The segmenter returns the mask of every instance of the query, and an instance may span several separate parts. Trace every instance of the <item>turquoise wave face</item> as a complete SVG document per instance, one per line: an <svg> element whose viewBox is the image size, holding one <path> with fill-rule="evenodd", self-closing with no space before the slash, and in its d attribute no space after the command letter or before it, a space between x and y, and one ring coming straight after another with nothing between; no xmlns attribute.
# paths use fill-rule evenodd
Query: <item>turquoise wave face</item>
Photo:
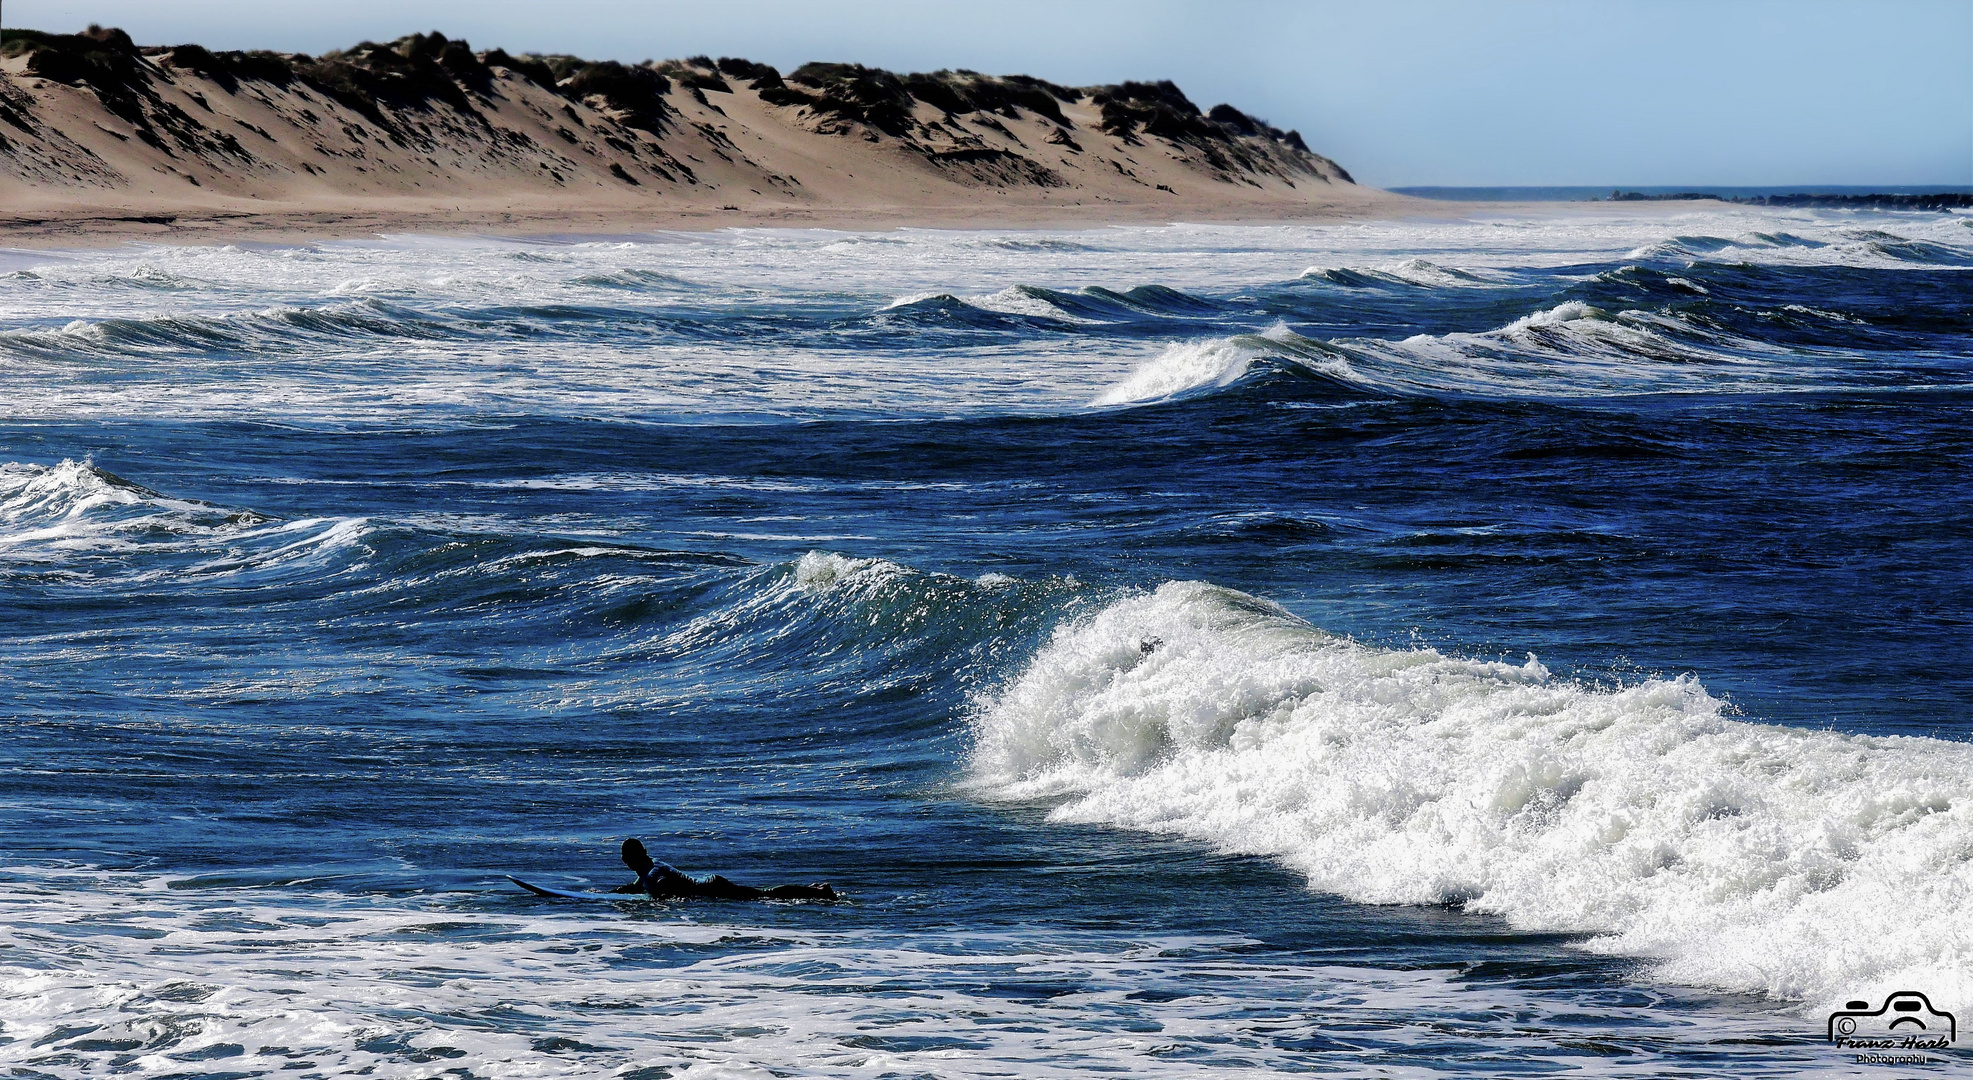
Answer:
<svg viewBox="0 0 1973 1080"><path fill-rule="evenodd" d="M1314 1067L1461 1076L1543 1067L1681 1069L1777 1076L1828 1064L1821 1014L1848 1000L1915 988L1947 1011L1973 1004L1973 960L1953 943L1968 917L1970 618L1973 233L1962 216L1724 210L1296 228L1160 228L1041 234L747 232L602 243L447 241L8 255L0 266L0 676L4 1059L31 1070L500 1071L1023 1074L1259 1075ZM515 889L504 875L578 891L628 882L616 845L635 834L671 865L759 886L829 880L850 904L559 904Z"/></svg>

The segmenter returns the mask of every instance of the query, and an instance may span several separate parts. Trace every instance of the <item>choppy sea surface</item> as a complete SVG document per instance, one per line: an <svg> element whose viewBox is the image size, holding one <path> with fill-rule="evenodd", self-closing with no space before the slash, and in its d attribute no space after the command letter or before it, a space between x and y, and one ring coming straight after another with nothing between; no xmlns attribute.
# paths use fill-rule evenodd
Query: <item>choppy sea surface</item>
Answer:
<svg viewBox="0 0 1973 1080"><path fill-rule="evenodd" d="M1060 232L731 232L549 241L436 240L0 254L0 1056L13 1076L770 1077L1889 1075L1826 1042L1830 1009L1911 989L1973 1026L1973 217L1718 207L1257 228L1175 226ZM615 848L631 834L680 868L756 884L832 881L847 903L563 901L523 893L505 875L576 890L626 882ZM1973 1059L1966 1033L1899 1074L1947 1074Z"/></svg>

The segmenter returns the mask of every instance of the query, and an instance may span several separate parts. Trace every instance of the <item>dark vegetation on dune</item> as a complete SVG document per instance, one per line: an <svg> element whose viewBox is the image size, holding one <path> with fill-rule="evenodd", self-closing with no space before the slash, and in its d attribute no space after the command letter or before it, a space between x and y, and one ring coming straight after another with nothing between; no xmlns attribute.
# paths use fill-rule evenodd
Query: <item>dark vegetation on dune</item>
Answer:
<svg viewBox="0 0 1973 1080"><path fill-rule="evenodd" d="M697 56L681 61L674 60L660 62L655 65L657 70L689 90L704 91L732 94L732 87L721 74L715 62L710 57Z"/></svg>
<svg viewBox="0 0 1973 1080"><path fill-rule="evenodd" d="M1020 107L1065 126L1072 126L1061 112L1060 103L1080 101L1084 92L1026 76L993 77L966 70L901 75L856 64L807 63L787 76L786 82L803 89L784 85L774 90L773 104L801 105L866 123L895 136L904 135L913 125L916 102L924 102L949 115L996 113L1013 119Z"/></svg>
<svg viewBox="0 0 1973 1080"><path fill-rule="evenodd" d="M1154 83L1130 82L1091 89L1091 98L1101 111L1101 130L1128 143L1137 143L1140 132L1199 149L1212 167L1223 172L1252 171L1263 167L1241 144L1241 137L1280 143L1303 155L1312 154L1297 131L1283 131L1224 103L1203 114L1171 80Z"/></svg>
<svg viewBox="0 0 1973 1080"><path fill-rule="evenodd" d="M1101 131L1132 145L1148 135L1196 150L1221 180L1252 183L1246 172L1317 174L1315 158L1296 131L1284 132L1225 104L1203 113L1170 81L1073 88L1026 76L990 76L966 70L903 74L847 63L808 63L783 76L775 67L729 56L628 64L562 55L512 55L500 49L479 52L440 33L414 34L386 44L368 42L317 57L261 51L214 51L192 44L138 48L122 30L94 27L74 36L10 29L0 43L0 56L26 56L28 74L93 90L110 111L135 126L141 139L171 155L173 144L191 152L247 155L231 135L213 133L158 95L154 86L175 71L195 72L234 94L243 83L298 84L351 108L401 143L403 114L447 109L484 129L489 125L477 106L491 103L502 69L574 101L609 110L621 124L662 136L679 115L666 99L677 90L722 113L707 93L731 94L739 81L772 105L806 110L816 131L829 134L889 135L936 165L956 167L988 182L1062 183L1052 171L1017 153L987 146L960 123L1012 135L995 117L1016 119L1026 112L1056 125L1047 141L1080 153L1062 104L1090 100L1101 109ZM10 102L0 101L0 121L25 129L32 121ZM939 111L943 122L920 120L921 103Z"/></svg>
<svg viewBox="0 0 1973 1080"><path fill-rule="evenodd" d="M241 83L259 81L285 87L299 83L337 101L391 133L399 128L389 115L396 110L429 111L440 104L470 118L481 118L472 99L493 93L494 67L502 67L576 101L597 97L625 116L626 123L660 133L671 110L662 99L672 90L672 81L652 66L560 56L514 57L499 49L476 54L467 43L436 33L411 35L386 44L368 42L317 57L269 52L214 51L195 45L138 48L122 30L92 27L78 35L62 35L23 30L7 30L0 56L26 55L28 74L92 89L112 112L143 130L147 104L168 109L150 89L155 80L175 69L201 74L233 93Z"/></svg>
<svg viewBox="0 0 1973 1080"><path fill-rule="evenodd" d="M980 126L1007 132L993 117L1018 118L1022 109L1059 125L1050 142L1081 151L1069 132L1075 126L1060 107L1089 99L1101 109L1101 131L1140 146L1142 133L1198 150L1208 166L1229 181L1246 172L1279 172L1276 155L1261 150L1269 143L1285 150L1285 157L1308 173L1313 155L1297 132L1280 130L1227 104L1202 113L1171 81L1074 88L1027 76L993 77L965 69L901 75L852 63L808 63L782 78L771 67L722 58L720 69L751 82L769 104L804 108L838 123L821 130L847 131L853 122L907 141L923 131L915 110L920 102L941 110L948 122L963 117ZM1060 183L1054 173L1010 152L986 149L922 150L937 163L995 164L1002 175L1015 158L1033 168L1016 169L1028 183ZM1015 179L1008 175L981 179Z"/></svg>
<svg viewBox="0 0 1973 1080"><path fill-rule="evenodd" d="M107 110L132 125L138 138L167 155L174 155L173 144L190 153L250 160L250 156L232 134L213 131L155 93L143 55L124 31L93 26L78 35L53 35L27 30L8 31L0 41L0 56L27 56L27 72L50 80L92 88ZM22 110L9 109L24 115L3 117L25 132L33 132L32 120Z"/></svg>

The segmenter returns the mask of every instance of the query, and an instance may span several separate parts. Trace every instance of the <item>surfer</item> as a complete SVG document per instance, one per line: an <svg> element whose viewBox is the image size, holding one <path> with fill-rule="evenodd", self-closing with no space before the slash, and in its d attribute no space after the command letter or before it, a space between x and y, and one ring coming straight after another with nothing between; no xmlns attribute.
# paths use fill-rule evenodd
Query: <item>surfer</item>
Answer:
<svg viewBox="0 0 1973 1080"><path fill-rule="evenodd" d="M768 890L738 884L718 875L701 879L686 875L670 865L653 859L638 838L625 839L622 848L622 860L638 877L638 881L611 890L616 893L643 893L655 899L702 898L741 900L762 899L785 899L838 900L838 894L826 883L807 885L783 885Z"/></svg>

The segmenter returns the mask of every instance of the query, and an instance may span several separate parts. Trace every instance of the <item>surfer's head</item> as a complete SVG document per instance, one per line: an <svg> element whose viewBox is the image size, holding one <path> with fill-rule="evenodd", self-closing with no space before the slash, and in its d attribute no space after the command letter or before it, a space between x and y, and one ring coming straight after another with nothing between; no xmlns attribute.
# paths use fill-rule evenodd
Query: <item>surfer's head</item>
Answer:
<svg viewBox="0 0 1973 1080"><path fill-rule="evenodd" d="M628 867L641 876L653 868L654 862L639 839L633 837L625 840L622 846L622 860Z"/></svg>

